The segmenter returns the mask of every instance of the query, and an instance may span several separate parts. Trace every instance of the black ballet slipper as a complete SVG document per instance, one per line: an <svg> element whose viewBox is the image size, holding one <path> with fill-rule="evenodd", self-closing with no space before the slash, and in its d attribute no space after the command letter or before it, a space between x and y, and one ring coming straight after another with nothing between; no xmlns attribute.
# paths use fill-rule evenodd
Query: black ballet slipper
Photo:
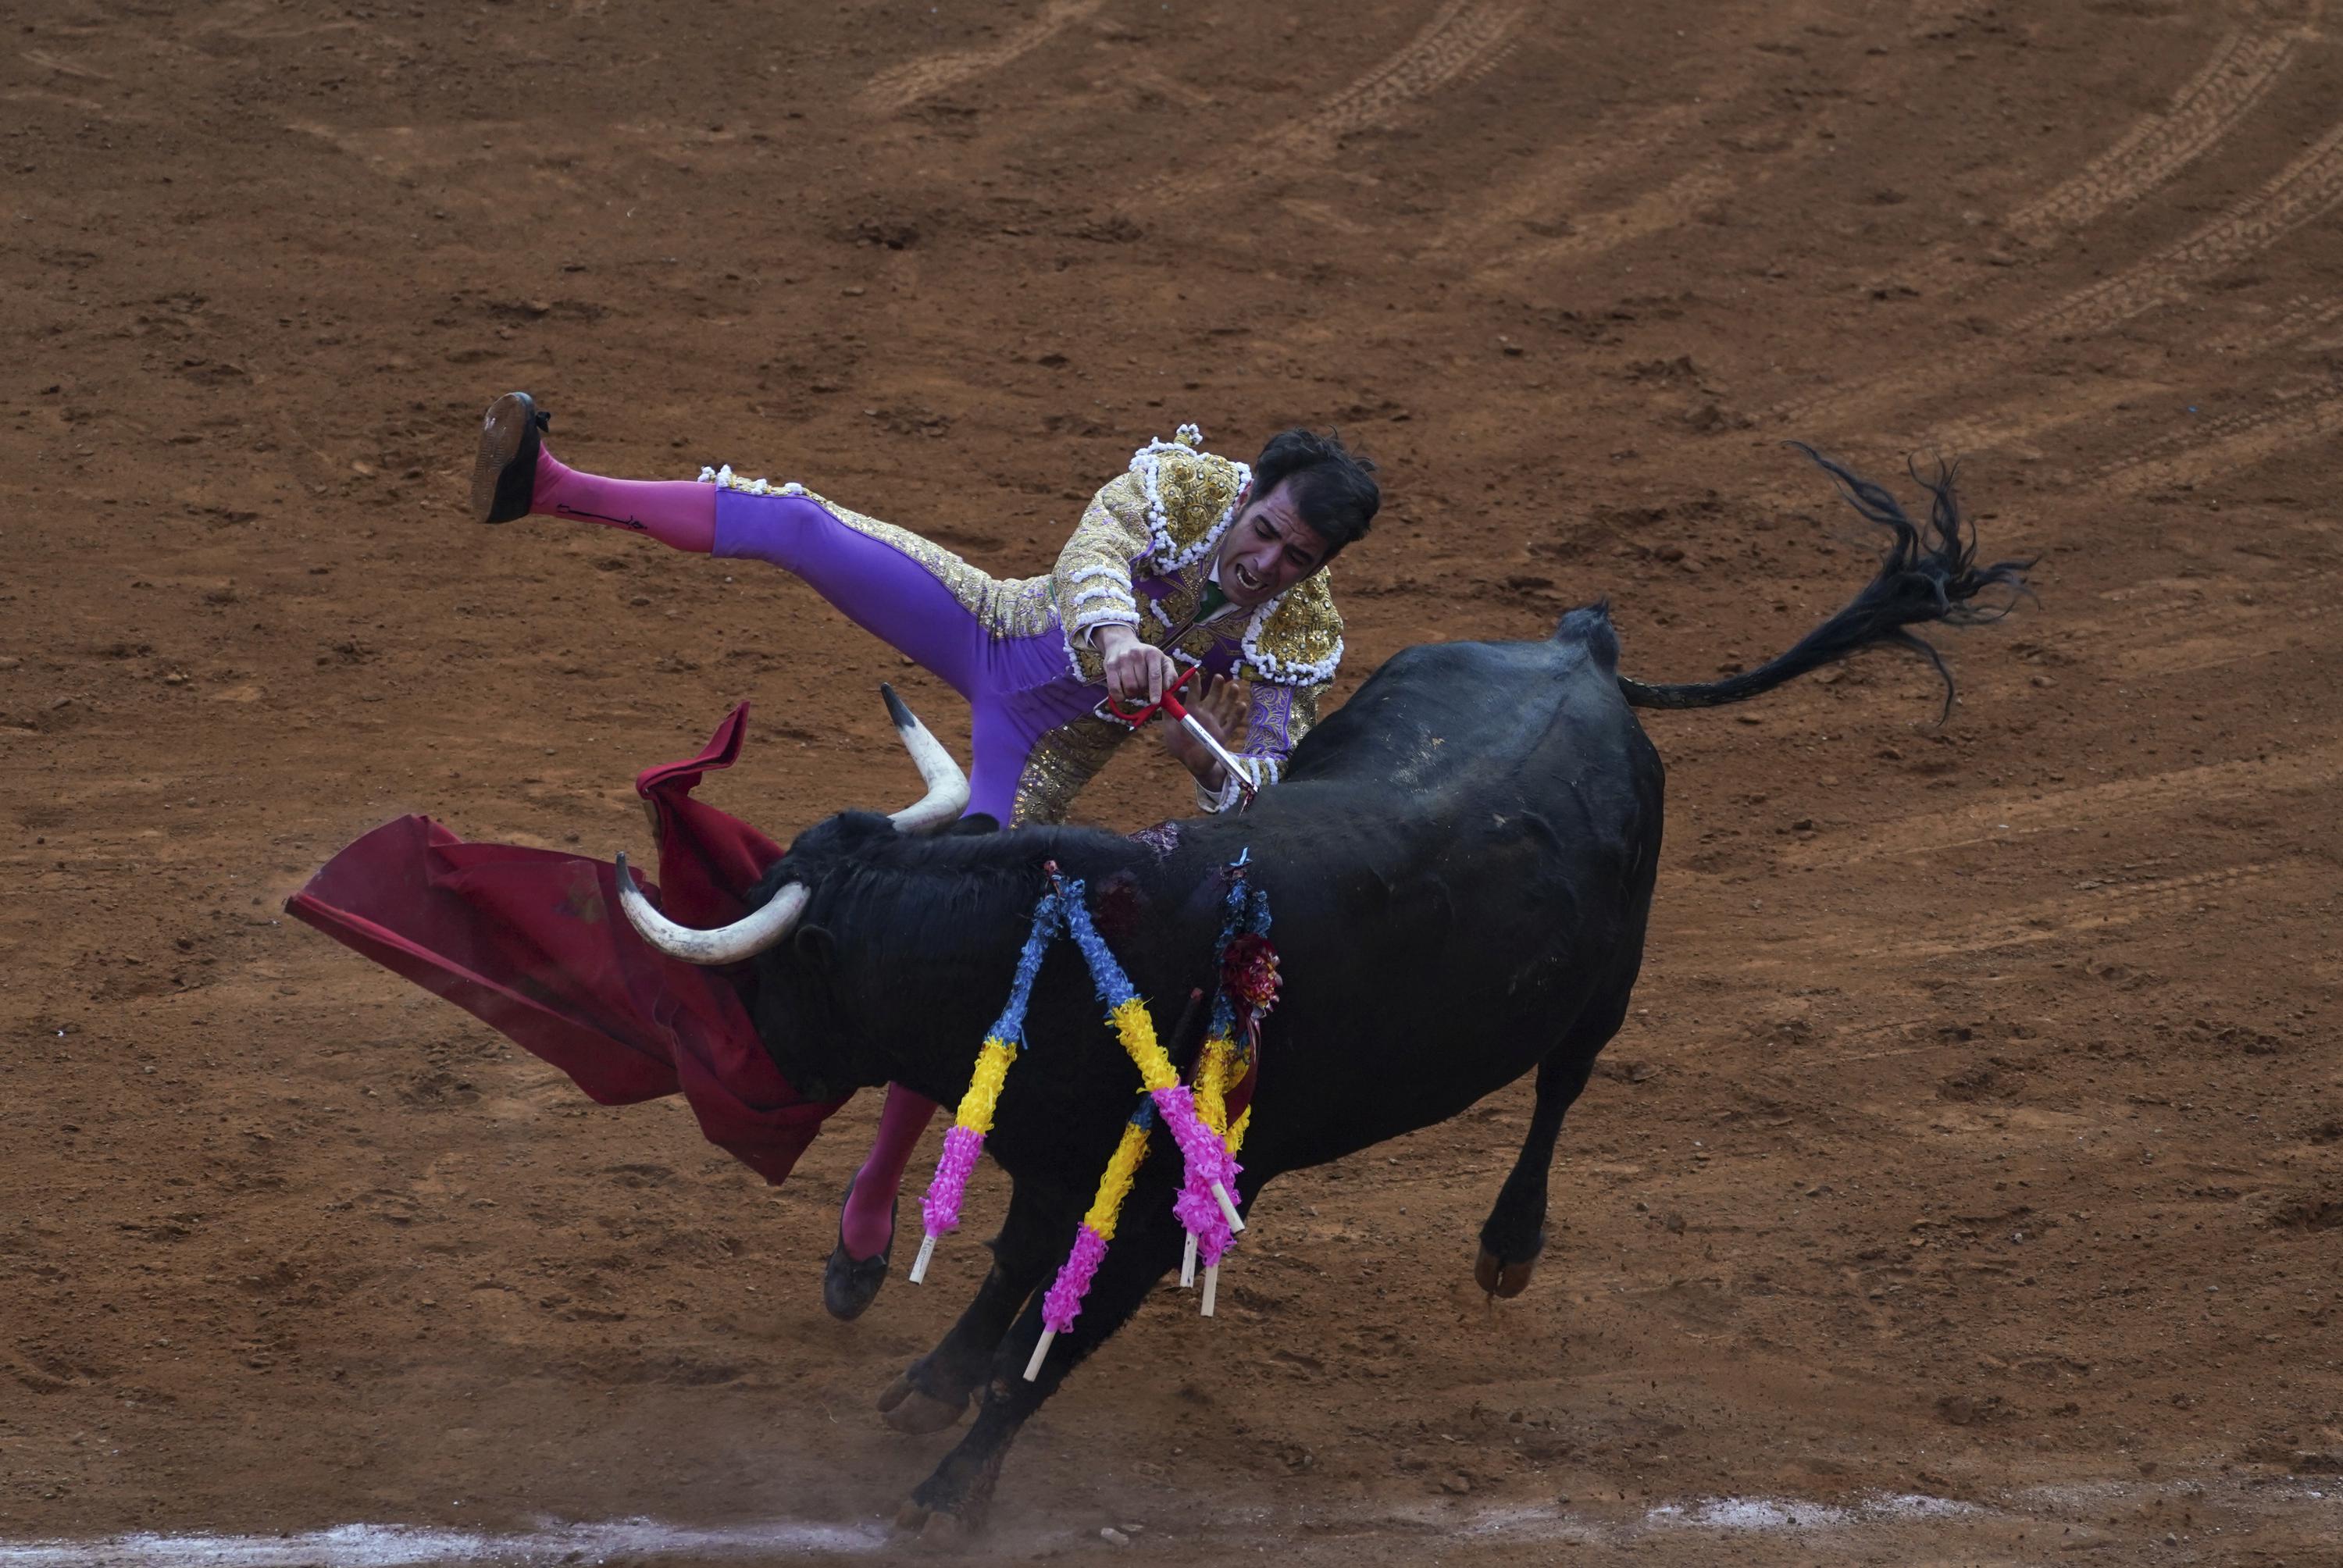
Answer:
<svg viewBox="0 0 2343 1568"><path fill-rule="evenodd" d="M859 1317L875 1299L889 1271L892 1242L898 1231L900 1199L900 1189L891 1211L888 1243L873 1257L859 1260L851 1256L843 1239L841 1212L840 1238L825 1264L823 1278L824 1308L836 1319L848 1322ZM854 1184L850 1181L840 1209L852 1194Z"/></svg>
<svg viewBox="0 0 2343 1568"><path fill-rule="evenodd" d="M472 480L472 505L477 522L500 524L528 515L532 506L534 477L540 448L540 434L549 428L550 415L537 409L529 394L515 390L492 401L483 417L478 451Z"/></svg>

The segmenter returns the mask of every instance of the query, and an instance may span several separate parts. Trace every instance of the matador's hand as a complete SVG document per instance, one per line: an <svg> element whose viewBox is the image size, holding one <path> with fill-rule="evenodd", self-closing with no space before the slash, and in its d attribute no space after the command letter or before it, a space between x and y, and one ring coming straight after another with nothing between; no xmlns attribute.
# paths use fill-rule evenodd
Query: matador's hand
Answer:
<svg viewBox="0 0 2343 1568"><path fill-rule="evenodd" d="M1235 750L1235 739L1242 735L1250 714L1249 689L1243 681L1204 675L1189 687L1188 710L1226 749ZM1226 782L1223 769L1209 749L1182 726L1167 718L1161 720L1163 742L1167 749L1207 789L1218 789Z"/></svg>
<svg viewBox="0 0 2343 1568"><path fill-rule="evenodd" d="M1110 624L1099 627L1092 637L1102 656L1109 695L1123 703L1154 703L1181 674L1173 661L1161 650L1141 641L1134 629L1126 625Z"/></svg>

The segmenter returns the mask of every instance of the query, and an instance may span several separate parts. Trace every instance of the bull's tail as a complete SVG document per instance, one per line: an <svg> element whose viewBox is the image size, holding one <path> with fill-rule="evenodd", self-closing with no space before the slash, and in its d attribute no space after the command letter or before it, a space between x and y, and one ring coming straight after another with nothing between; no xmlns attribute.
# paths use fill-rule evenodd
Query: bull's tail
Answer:
<svg viewBox="0 0 2343 1568"><path fill-rule="evenodd" d="M1867 520L1889 531L1893 540L1877 574L1855 598L1784 653L1756 668L1710 683L1648 684L1623 676L1618 684L1632 706L1682 709L1726 704L1755 697L1793 678L1874 646L1895 645L1929 659L1946 685L1944 715L1949 715L1954 686L1950 672L1936 648L1906 628L1929 620L1967 626L2000 618L2027 591L2025 574L2032 560L1976 565L1974 532L1958 515L1952 467L1940 463L1933 476L1912 474L1932 495L1927 522L1911 521L1893 495L1801 443L1790 443L1831 476L1843 497ZM1991 605L1976 603L1979 595L1995 587L2010 590L2007 598Z"/></svg>

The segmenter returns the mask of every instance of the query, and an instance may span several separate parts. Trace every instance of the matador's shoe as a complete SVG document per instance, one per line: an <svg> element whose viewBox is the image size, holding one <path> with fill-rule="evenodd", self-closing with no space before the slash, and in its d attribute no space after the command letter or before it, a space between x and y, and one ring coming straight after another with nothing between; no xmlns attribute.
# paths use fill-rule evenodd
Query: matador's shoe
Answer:
<svg viewBox="0 0 2343 1568"><path fill-rule="evenodd" d="M887 1277L900 1210L900 1189L890 1215L889 1241L875 1257L856 1260L847 1249L842 1231L824 1269L823 1286L824 1306L830 1314L840 1321L852 1321L867 1310ZM846 1197L850 1199L854 1186L850 1180Z"/></svg>
<svg viewBox="0 0 2343 1568"><path fill-rule="evenodd" d="M529 394L515 390L493 400L484 415L470 494L477 522L498 525L529 514L542 432L549 428L550 415L538 410Z"/></svg>

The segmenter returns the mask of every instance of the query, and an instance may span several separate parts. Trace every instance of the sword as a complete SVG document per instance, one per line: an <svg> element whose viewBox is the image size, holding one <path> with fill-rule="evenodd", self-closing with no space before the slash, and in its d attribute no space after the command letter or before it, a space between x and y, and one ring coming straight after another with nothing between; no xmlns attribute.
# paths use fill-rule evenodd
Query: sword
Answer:
<svg viewBox="0 0 2343 1568"><path fill-rule="evenodd" d="M1104 705L1109 712L1135 729L1160 711L1169 715L1206 748L1236 783L1240 792L1240 811L1251 805L1260 787L1244 763L1230 752L1178 698L1179 689L1202 670L1202 665L1193 665L1182 674L1157 701L1131 711L1122 709L1111 695Z"/></svg>

